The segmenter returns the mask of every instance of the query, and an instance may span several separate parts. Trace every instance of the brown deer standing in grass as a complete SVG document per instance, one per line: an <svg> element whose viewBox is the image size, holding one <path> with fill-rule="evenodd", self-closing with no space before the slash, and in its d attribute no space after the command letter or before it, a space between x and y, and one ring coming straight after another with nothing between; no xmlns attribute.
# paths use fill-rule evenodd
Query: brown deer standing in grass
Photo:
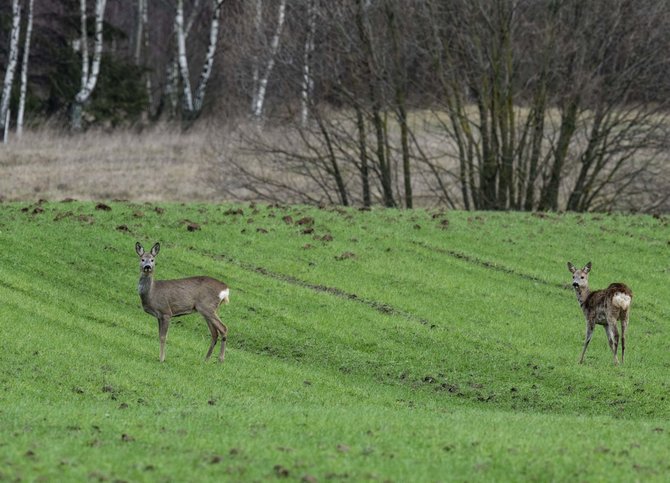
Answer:
<svg viewBox="0 0 670 483"><path fill-rule="evenodd" d="M586 337L579 363L583 363L585 353L592 336L593 331L596 324L603 325L605 329L610 347L614 357L614 363L618 364L617 353L618 349L619 337L616 321L621 320L621 343L622 353L621 362L624 363L625 341L625 335L629 320L629 310L633 295L631 289L623 283L612 283L606 289L590 292L588 285L588 277L592 267L591 261L579 271L571 262L567 262L568 268L573 275L573 283L578 301L586 319Z"/></svg>
<svg viewBox="0 0 670 483"><path fill-rule="evenodd" d="M138 285L138 290L144 310L158 319L160 346L160 362L165 360L165 346L170 320L173 317L189 314L195 311L200 313L204 317L211 334L211 343L206 356L206 361L210 357L220 335L221 340L219 361L223 363L227 336L227 327L222 323L217 314L220 303L229 303L229 289L226 284L210 277L201 276L172 280L154 280L153 275L155 264L155 259L160 249L159 243L155 244L147 254L141 244L137 242L135 248L140 260L140 277Z"/></svg>

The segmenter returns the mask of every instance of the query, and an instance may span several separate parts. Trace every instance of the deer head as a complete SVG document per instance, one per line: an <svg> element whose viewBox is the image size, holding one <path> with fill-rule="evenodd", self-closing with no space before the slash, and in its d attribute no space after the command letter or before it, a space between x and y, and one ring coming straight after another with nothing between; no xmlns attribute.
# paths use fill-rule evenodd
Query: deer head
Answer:
<svg viewBox="0 0 670 483"><path fill-rule="evenodd" d="M148 254L145 251L141 244L137 241L135 248L137 253L140 258L140 268L141 272L147 275L151 275L153 273L155 264L155 258L158 253L160 249L160 243L155 243Z"/></svg>
<svg viewBox="0 0 670 483"><path fill-rule="evenodd" d="M572 286L576 289L580 290L588 287L588 276L592 266L592 262L588 262L581 270L576 269L576 267L570 262L567 263L569 271L573 274L573 279Z"/></svg>

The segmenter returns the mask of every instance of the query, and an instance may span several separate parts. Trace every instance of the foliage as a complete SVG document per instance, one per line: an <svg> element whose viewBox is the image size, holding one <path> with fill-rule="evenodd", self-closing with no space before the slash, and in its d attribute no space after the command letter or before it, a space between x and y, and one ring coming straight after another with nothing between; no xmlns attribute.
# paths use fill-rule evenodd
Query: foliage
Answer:
<svg viewBox="0 0 670 483"><path fill-rule="evenodd" d="M199 480L255 480L271 478L421 481L450 480L662 480L668 471L667 341L668 335L667 242L670 236L667 220L643 216L594 216L339 209L327 210L297 206L103 204L75 203L0 204L0 329L4 340L0 369L0 479ZM163 242L157 265L157 278L174 278L201 273L221 278L231 286L231 303L220 311L230 330L225 364L202 363L210 335L198 314L172 324L165 364L159 364L156 322L142 311L135 289L138 269L134 241ZM626 366L612 366L603 334L595 334L584 366L577 364L584 328L565 264L568 259L578 264L593 260L592 284L597 287L616 280L630 284L634 293Z"/></svg>

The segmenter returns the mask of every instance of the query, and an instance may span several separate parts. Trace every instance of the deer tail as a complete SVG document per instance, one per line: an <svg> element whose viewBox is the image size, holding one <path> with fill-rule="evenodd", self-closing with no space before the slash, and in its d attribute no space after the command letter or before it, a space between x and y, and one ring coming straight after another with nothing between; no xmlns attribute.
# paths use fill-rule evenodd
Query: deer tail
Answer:
<svg viewBox="0 0 670 483"><path fill-rule="evenodd" d="M615 292L612 298L613 305L623 310L627 310L629 308L631 301L631 296L623 292Z"/></svg>
<svg viewBox="0 0 670 483"><path fill-rule="evenodd" d="M226 288L219 293L219 297L222 302L222 303L226 304L229 303L229 290L230 289Z"/></svg>

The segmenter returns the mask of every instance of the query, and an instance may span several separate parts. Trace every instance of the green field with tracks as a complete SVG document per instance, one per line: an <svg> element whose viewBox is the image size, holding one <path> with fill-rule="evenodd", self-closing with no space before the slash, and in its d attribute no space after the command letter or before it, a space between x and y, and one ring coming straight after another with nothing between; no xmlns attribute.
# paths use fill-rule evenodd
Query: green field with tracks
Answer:
<svg viewBox="0 0 670 483"><path fill-rule="evenodd" d="M670 470L670 244L669 219L646 216L325 209L300 206L46 202L0 204L0 481L254 481L278 478L308 481L435 481L664 480ZM219 311L229 331L225 363L204 360L211 335L198 313L172 320L165 363L159 364L157 322L142 310L137 291L139 268L134 243L162 242L156 262L157 280L207 274L230 285L230 302ZM600 289L615 281L627 283L634 293L624 366L613 366L604 331L598 327L583 365L577 365L586 326L570 284L567 260L581 266L592 260L591 286Z"/></svg>

